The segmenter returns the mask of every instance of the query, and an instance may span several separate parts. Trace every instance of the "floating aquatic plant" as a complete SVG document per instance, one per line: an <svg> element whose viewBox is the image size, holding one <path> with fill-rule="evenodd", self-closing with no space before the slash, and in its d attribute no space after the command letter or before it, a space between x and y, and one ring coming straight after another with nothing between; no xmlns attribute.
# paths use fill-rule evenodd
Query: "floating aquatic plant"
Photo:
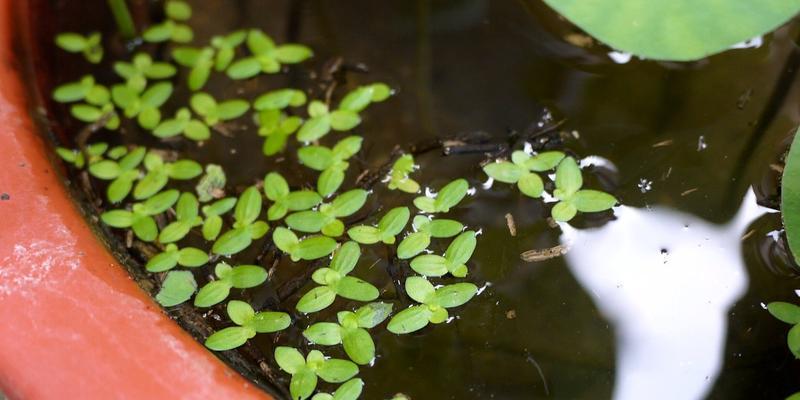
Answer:
<svg viewBox="0 0 800 400"><path fill-rule="evenodd" d="M347 355L354 362L361 365L366 365L372 362L375 356L375 345L367 330L373 328L384 321L391 314L392 304L377 302L365 305L353 312L349 311L342 311L337 314L338 323L328 322L319 322L310 326L303 332L303 336L314 344L330 346L342 344Z"/></svg>
<svg viewBox="0 0 800 400"><path fill-rule="evenodd" d="M220 351L233 349L242 345L248 340L252 338L258 333L271 333L286 329L291 324L291 319L288 314L282 312L266 311L257 312L248 304L242 301L234 300L227 303L227 312L229 317L237 326L228 327L216 332L208 337L205 342L205 346L211 349Z"/></svg>
<svg viewBox="0 0 800 400"><path fill-rule="evenodd" d="M408 295L414 300L422 304L412 306L401 311L392 318L387 327L389 331L398 334L404 334L418 331L431 323L438 324L446 321L449 316L447 309L457 307L466 303L477 293L478 287L471 283L457 283L436 288L425 278L412 276L406 279L405 288Z"/></svg>
<svg viewBox="0 0 800 400"><path fill-rule="evenodd" d="M293 399L303 400L310 397L317 385L318 378L330 383L339 383L347 381L358 374L358 366L350 361L331 358L326 358L319 350L311 350L305 358L296 348L280 346L275 349L275 359L281 370L291 375L290 392Z"/></svg>

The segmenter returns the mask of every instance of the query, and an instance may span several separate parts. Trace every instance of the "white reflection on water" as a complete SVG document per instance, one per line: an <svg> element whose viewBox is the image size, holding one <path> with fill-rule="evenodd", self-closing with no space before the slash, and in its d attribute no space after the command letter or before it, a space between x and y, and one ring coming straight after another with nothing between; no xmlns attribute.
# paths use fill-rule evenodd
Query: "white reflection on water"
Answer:
<svg viewBox="0 0 800 400"><path fill-rule="evenodd" d="M596 229L577 230L563 223L562 243L571 245L566 257L570 270L594 300L600 310L615 327L617 338L617 361L614 400L666 399L700 399L710 390L721 369L726 336L728 311L734 302L744 294L748 284L748 278L740 250L740 239L749 223L765 211L756 204L754 194L749 190L736 217L726 225L713 225L697 217L667 208L640 209L622 206L614 209L618 219Z"/></svg>

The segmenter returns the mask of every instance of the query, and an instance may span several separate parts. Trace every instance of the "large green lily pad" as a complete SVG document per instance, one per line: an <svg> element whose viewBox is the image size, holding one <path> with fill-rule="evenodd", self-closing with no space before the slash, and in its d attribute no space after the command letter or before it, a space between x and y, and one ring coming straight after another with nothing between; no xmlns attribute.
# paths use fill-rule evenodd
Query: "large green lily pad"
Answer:
<svg viewBox="0 0 800 400"><path fill-rule="evenodd" d="M794 256L795 261L800 264L800 129L797 130L787 157L782 177L781 200L781 209L786 233L790 249Z"/></svg>
<svg viewBox="0 0 800 400"><path fill-rule="evenodd" d="M800 11L800 0L543 0L569 20L599 40L616 49L649 59L677 61L690 61L700 59L724 51L733 45L770 32L789 20Z"/></svg>

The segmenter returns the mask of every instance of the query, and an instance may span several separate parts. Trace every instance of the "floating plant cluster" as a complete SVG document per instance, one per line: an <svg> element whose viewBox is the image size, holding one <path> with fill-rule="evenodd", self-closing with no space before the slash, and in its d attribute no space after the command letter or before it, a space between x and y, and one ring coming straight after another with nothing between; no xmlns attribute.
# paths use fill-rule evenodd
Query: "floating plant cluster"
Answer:
<svg viewBox="0 0 800 400"><path fill-rule="evenodd" d="M302 62L314 54L302 44L277 44L262 30L242 30L214 37L206 47L192 47L191 8L182 1L172 0L165 3L166 20L142 31L143 41L173 44L171 58L156 61L146 52L112 64L120 80L108 87L89 75L55 88L53 99L69 104L72 116L99 129L117 130L123 120L131 120L156 138L203 143L226 122L247 116L258 123L257 135L264 137L263 154L269 158L278 154L319 173L314 189L289 183L280 173L266 171L236 197L226 196L226 175L220 166L171 157L167 151L141 146L113 146L100 142L56 151L65 161L106 184L104 224L124 231L129 242L140 241L159 250L146 261L146 270L160 275L161 286L156 298L166 308L191 301L196 308L205 309L226 302L232 290L258 287L271 279L265 267L253 264L230 265L230 256L244 252L266 237L299 268L315 268L310 278L315 285L300 297L294 308L300 314L315 313L332 306L337 298L351 300L332 320L303 326L303 337L319 348L304 354L295 347L276 346L273 360L291 379L289 390L293 399L357 399L365 382L355 377L362 367L374 364L376 350L370 331L383 323L391 333L405 334L448 321L451 313L478 294L478 286L466 280L479 231L445 215L460 205L470 190L467 180L458 178L431 193L408 198L408 206L396 207L356 225L347 223L365 204L373 192L355 187L343 191L350 158L362 151L362 136L345 136L328 148L318 142L335 132L348 132L359 125L368 106L389 99L393 92L385 83L365 84L344 95L335 107L327 101L312 99L299 88L276 88L254 99L217 99L201 90L214 72L238 80L283 72L286 66ZM516 150L510 160L487 164L483 171L496 181L515 184L526 197L541 198L549 187L556 202L551 215L557 221L569 221L578 212L608 211L617 201L611 194L584 189L581 171L575 159L558 150L534 154ZM246 301L229 300L226 304L229 326L206 337L205 346L216 351L235 349L259 334L271 334L303 322L280 310L255 310ZM362 246L392 246L397 257L414 272L401 285L415 304L395 312L392 301L379 301L382 292L371 283L358 277ZM411 153L398 155L385 179L388 189L410 194L420 194L422 186L411 177L418 168ZM61 33L55 42L66 51L82 53L91 63L99 62L103 54L100 34ZM188 103L169 116L163 109L177 85L185 85L192 93ZM198 289L195 270L214 264L212 280ZM341 346L349 360L329 358L320 351L330 346ZM318 380L341 384L334 393L315 393ZM293 134L301 146L295 155L283 154ZM177 189L179 180L195 183L195 193ZM434 240L448 245L442 255L429 250ZM188 70L187 82L176 82L179 67ZM188 246L186 239L193 235L205 245Z"/></svg>

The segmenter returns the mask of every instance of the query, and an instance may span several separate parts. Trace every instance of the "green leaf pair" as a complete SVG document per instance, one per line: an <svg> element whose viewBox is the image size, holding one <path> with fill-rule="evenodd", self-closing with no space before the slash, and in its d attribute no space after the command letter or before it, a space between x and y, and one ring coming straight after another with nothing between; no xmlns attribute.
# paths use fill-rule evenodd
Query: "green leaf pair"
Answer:
<svg viewBox="0 0 800 400"><path fill-rule="evenodd" d="M291 228L298 231L308 233L316 233L321 231L325 236L336 237L341 236L344 232L344 223L338 218L343 218L348 217L354 214L363 207L368 196L368 191L361 189L353 189L338 196L329 203L320 205L319 210L312 210L296 212L289 215L286 219L286 224Z"/></svg>
<svg viewBox="0 0 800 400"><path fill-rule="evenodd" d="M302 120L296 116L288 116L282 110L288 107L298 107L304 105L307 99L305 93L296 89L286 88L268 92L256 98L253 104L254 109L258 111L256 120L259 126L258 134L266 138L262 148L264 154L268 156L276 154L284 149L288 138L302 125Z"/></svg>
<svg viewBox="0 0 800 400"><path fill-rule="evenodd" d="M214 240L218 237L222 227L223 221L221 216L228 212L235 206L237 199L232 197L228 197L217 201L208 205L203 206L202 211L205 216L202 229L202 233L205 240Z"/></svg>
<svg viewBox="0 0 800 400"><path fill-rule="evenodd" d="M377 226L360 225L349 229L348 234L351 239L362 244L372 244L380 242L387 244L394 244L396 241L396 236L402 232L410 217L410 210L406 207L397 207L386 213L379 221Z"/></svg>
<svg viewBox="0 0 800 400"><path fill-rule="evenodd" d="M273 202L267 212L269 221L277 220L284 217L288 211L301 211L310 209L321 203L322 199L316 192L309 190L290 191L288 184L284 178L278 173L272 172L266 175L264 181L264 191L267 198Z"/></svg>
<svg viewBox="0 0 800 400"><path fill-rule="evenodd" d="M70 53L79 53L83 55L85 59L91 63L96 64L102 61L104 53L102 46L102 35L98 32L93 32L85 36L77 33L65 32L57 35L55 41L58 47Z"/></svg>
<svg viewBox="0 0 800 400"><path fill-rule="evenodd" d="M468 272L466 264L471 257L476 247L476 235L474 231L465 231L455 238L448 247L444 256L429 254L425 254L417 256L410 262L410 267L416 272L422 275L430 277L441 277L449 272L455 277L465 277Z"/></svg>
<svg viewBox="0 0 800 400"><path fill-rule="evenodd" d="M354 362L361 365L366 365L371 363L375 356L375 345L367 329L371 329L384 321L391 313L392 305L388 303L378 302L365 305L354 312L344 311L337 313L338 323L326 322L314 323L303 332L303 336L314 344L330 346L342 344L347 355Z"/></svg>
<svg viewBox="0 0 800 400"><path fill-rule="evenodd" d="M327 135L331 130L340 131L349 131L361 123L361 119L358 112L341 108L330 112L328 105L318 100L314 100L309 103L307 110L309 117L303 124L299 130L297 136L298 141L307 143L316 141Z"/></svg>
<svg viewBox="0 0 800 400"><path fill-rule="evenodd" d="M249 246L253 240L257 240L265 235L269 229L268 223L261 221L256 221L260 215L262 206L262 199L259 190L255 186L251 186L244 191L237 201L234 213L235 222L232 228L223 234L217 239L212 247L212 252L216 254L227 255L231 255L240 252Z"/></svg>
<svg viewBox="0 0 800 400"><path fill-rule="evenodd" d="M404 154L395 161L389 175L388 189L393 190L400 190L407 193L418 193L420 189L420 184L408 176L414 171L416 167L414 163L414 157L410 154Z"/></svg>
<svg viewBox="0 0 800 400"><path fill-rule="evenodd" d="M512 162L505 161L488 164L483 167L484 172L490 177L497 181L506 183L517 184L520 191L528 197L537 198L541 197L544 190L544 183L541 178L536 172L543 172L556 168L566 155L562 152L558 151L553 151L543 152L533 156L519 150L512 153Z"/></svg>
<svg viewBox="0 0 800 400"><path fill-rule="evenodd" d="M325 393L318 393L313 396L311 400L357 400L363 391L364 381L358 378L354 378L340 385L333 394Z"/></svg>
<svg viewBox="0 0 800 400"><path fill-rule="evenodd" d="M119 117L114 110L114 106L110 101L101 106L97 106L88 104L76 104L70 107L70 112L73 117L85 123L95 123L108 116L107 122L103 125L106 129L115 130L119 128L121 122Z"/></svg>
<svg viewBox="0 0 800 400"><path fill-rule="evenodd" d="M187 192L180 195L175 208L176 216L176 220L163 228L158 238L159 242L164 244L176 242L184 238L192 228L203 224L203 220L199 215L199 204L197 198L191 193Z"/></svg>
<svg viewBox="0 0 800 400"><path fill-rule="evenodd" d="M281 152L286 146L288 139L302 124L302 119L296 116L290 116L279 110L264 110L257 113L256 117L256 121L259 127L258 132L259 136L266 137L262 146L262 151L267 157Z"/></svg>
<svg viewBox="0 0 800 400"><path fill-rule="evenodd" d="M85 101L89 104L97 106L102 106L108 104L110 100L110 91L104 86L97 83L93 77L89 75L85 75L80 80L63 84L56 87L52 95L53 99L61 103L67 103L81 101Z"/></svg>
<svg viewBox="0 0 800 400"><path fill-rule="evenodd" d="M469 185L465 179L456 179L444 186L436 195L430 196L422 196L415 198L413 202L416 207L420 210L427 213L445 213L458 204L466 195L469 189Z"/></svg>
<svg viewBox="0 0 800 400"><path fill-rule="evenodd" d="M423 252L430 244L431 238L447 238L452 237L460 233L463 229L463 225L458 221L447 219L439 219L433 220L421 215L415 216L412 222L415 232L410 234L403 239L398 246L397 251L397 255L399 259L409 259Z"/></svg>
<svg viewBox="0 0 800 400"><path fill-rule="evenodd" d="M205 173L199 180L195 188L199 202L207 202L220 197L224 196L224 189L227 181L225 172L221 166L214 164L207 164L205 168Z"/></svg>
<svg viewBox="0 0 800 400"><path fill-rule="evenodd" d="M436 289L426 278L413 276L406 279L405 286L406 291L411 298L422 304L407 308L395 315L390 321L387 328L391 332L398 334L404 334L418 331L431 323L438 324L446 321L449 316L447 309L460 306L469 301L477 293L478 287L471 283L460 283L442 286Z"/></svg>
<svg viewBox="0 0 800 400"><path fill-rule="evenodd" d="M87 163L83 152L82 152L77 149L69 149L61 147L57 147L55 151L64 161L80 169L82 169ZM86 147L86 154L88 157L88 164L90 165L104 159L102 157L106 152L108 148L108 143L94 143ZM114 148L116 154L118 149L127 152L127 149L123 146L118 146Z"/></svg>
<svg viewBox="0 0 800 400"><path fill-rule="evenodd" d="M191 268L198 267L206 264L209 259L208 254L202 250L192 247L188 247L180 249L174 244L168 244L163 252L156 255L149 259L146 265L146 269L150 272L161 272L170 270L178 265Z"/></svg>
<svg viewBox="0 0 800 400"><path fill-rule="evenodd" d="M196 141L204 141L210 139L210 129L203 121L193 118L191 111L187 108L180 108L176 113L174 118L163 120L153 131L153 135L160 138L168 138L182 135L187 138Z"/></svg>
<svg viewBox="0 0 800 400"><path fill-rule="evenodd" d="M300 240L295 233L288 229L283 227L277 227L273 234L273 242L280 250L288 254L292 261L296 262L300 260L315 260L326 256L332 253L335 249L337 245L336 241L329 237L319 235L306 237Z"/></svg>
<svg viewBox="0 0 800 400"><path fill-rule="evenodd" d="M194 305L198 307L210 307L223 301L229 296L231 288L243 289L255 287L265 282L268 277L267 271L262 267L254 265L244 265L233 267L223 262L219 262L215 267L215 274L217 279L210 282L201 288L194 300Z"/></svg>
<svg viewBox="0 0 800 400"><path fill-rule="evenodd" d="M168 41L172 41L178 43L189 43L194 37L192 29L189 26L182 22L186 21L190 18L192 13L191 8L186 2L179 0L168 0L164 5L164 12L168 19L161 23L148 27L143 33L142 37L145 42L158 43Z"/></svg>
<svg viewBox="0 0 800 400"><path fill-rule="evenodd" d="M190 72L187 78L188 87L193 91L201 89L207 82L212 70L220 72L226 70L230 65L235 55L235 50L239 45L243 43L247 36L247 32L243 30L236 31L224 36L214 36L211 40L211 46L201 48L187 47L179 47L173 50L172 55L176 62L185 67L190 68Z"/></svg>
<svg viewBox="0 0 800 400"><path fill-rule="evenodd" d="M781 302L772 302L767 305L768 311L776 318L788 324L793 325L787 336L787 344L794 357L800 359L800 307L791 303Z"/></svg>
<svg viewBox="0 0 800 400"><path fill-rule="evenodd" d="M350 92L339 102L339 110L345 110L355 112L357 113L363 111L366 107L372 103L384 101L393 94L391 88L387 85L383 83L376 83L368 85L361 86Z"/></svg>
<svg viewBox="0 0 800 400"><path fill-rule="evenodd" d="M192 179L200 175L203 171L202 166L198 163L192 160L178 160L174 162L165 162L159 152L150 150L144 157L143 163L147 172L145 176L137 183L133 190L133 195L135 199L140 200L148 198L163 189L170 179L179 180L187 180Z"/></svg>
<svg viewBox="0 0 800 400"><path fill-rule="evenodd" d="M154 62L151 56L145 53L137 53L130 62L115 62L113 66L115 72L121 77L126 80L126 85L137 94L145 90L147 86L148 79L156 80L169 78L176 74L176 68L171 64L163 62Z"/></svg>
<svg viewBox="0 0 800 400"><path fill-rule="evenodd" d="M192 273L188 271L170 271L163 282L159 291L155 298L163 307L171 307L182 303L188 300L197 288L197 284Z"/></svg>
<svg viewBox="0 0 800 400"><path fill-rule="evenodd" d="M130 193L132 189L134 181L139 178L140 172L138 168L145 157L147 150L143 147L138 147L122 157L119 161L107 160L102 160L89 164L89 170L90 174L95 177L104 180L112 180L106 191L107 199L113 203L118 203L127 197Z"/></svg>
<svg viewBox="0 0 800 400"><path fill-rule="evenodd" d="M204 92L200 92L193 95L190 100L191 108L199 115L203 117L207 126L213 126L220 122L234 119L239 117L248 111L250 106L246 100L235 99L218 102L210 95Z"/></svg>
<svg viewBox="0 0 800 400"><path fill-rule="evenodd" d="M380 291L371 284L358 278L347 276L355 267L361 255L360 249L357 243L350 241L345 243L336 251L328 268L320 268L313 273L312 278L319 286L312 289L300 298L296 306L297 310L304 313L316 312L326 308L334 302L337 295L347 299L358 301L372 301L378 297Z"/></svg>
<svg viewBox="0 0 800 400"><path fill-rule="evenodd" d="M292 399L305 400L311 396L317 385L318 378L330 383L339 383L347 381L358 374L358 366L351 361L331 358L327 358L318 350L311 350L306 358L295 348L280 346L275 349L275 359L280 368L291 375L290 392Z"/></svg>
<svg viewBox="0 0 800 400"><path fill-rule="evenodd" d="M350 136L341 140L331 149L324 146L307 146L303 147L298 150L298 157L301 163L310 168L321 172L317 182L317 190L323 197L327 197L334 193L341 185L345 177L345 173L349 166L347 160L360 151L363 140L361 136Z"/></svg>
<svg viewBox="0 0 800 400"><path fill-rule="evenodd" d="M260 30L250 30L246 38L248 48L252 55L234 62L227 70L227 75L233 79L245 79L253 77L260 73L271 74L279 72L282 64L294 64L299 63L309 58L313 55L312 51L307 47L299 44L287 44L276 46L274 42L270 37Z"/></svg>
<svg viewBox="0 0 800 400"><path fill-rule="evenodd" d="M282 312L262 311L256 313L250 305L242 301L233 300L227 303L227 312L229 317L237 326L225 328L209 336L205 342L205 346L210 349L218 351L229 350L243 345L247 340L252 338L258 333L271 333L286 329L291 324L291 319L289 315Z"/></svg>
<svg viewBox="0 0 800 400"><path fill-rule="evenodd" d="M142 92L141 94L127 85L116 85L112 87L111 94L113 100L117 107L123 110L124 114L127 118L136 118L139 125L143 128L149 130L155 129L161 121L161 113L159 109L168 99L171 95L173 91L173 87L171 83L167 82L161 82L153 85Z"/></svg>
<svg viewBox="0 0 800 400"><path fill-rule="evenodd" d="M610 209L617 204L616 198L604 192L593 190L581 190L583 183L580 168L574 158L570 157L566 157L559 164L556 170L556 188L553 193L556 198L560 201L554 205L551 211L551 215L554 220L561 222L565 222L570 220L579 212L598 212Z"/></svg>
<svg viewBox="0 0 800 400"><path fill-rule="evenodd" d="M158 228L152 216L162 213L171 207L177 200L179 196L179 192L173 189L162 192L149 198L145 202L133 204L131 211L118 209L105 212L100 216L101 220L106 224L115 228L131 228L138 239L147 242L152 242L158 237Z"/></svg>

